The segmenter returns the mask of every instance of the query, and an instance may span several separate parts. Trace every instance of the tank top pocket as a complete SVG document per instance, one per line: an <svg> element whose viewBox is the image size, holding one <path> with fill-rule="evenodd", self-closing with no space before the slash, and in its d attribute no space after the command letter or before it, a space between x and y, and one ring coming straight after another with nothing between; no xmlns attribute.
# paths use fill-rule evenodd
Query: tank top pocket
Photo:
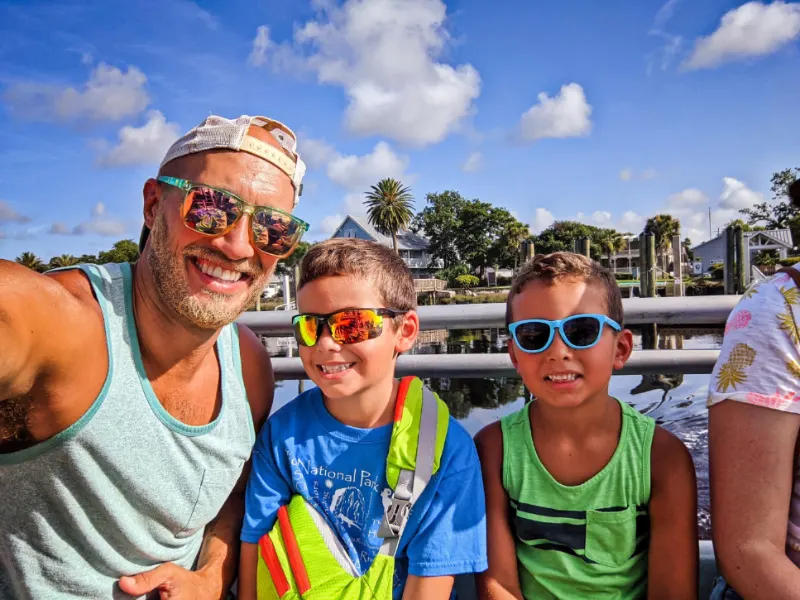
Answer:
<svg viewBox="0 0 800 600"><path fill-rule="evenodd" d="M622 510L587 510L585 552L586 558L602 565L613 567L620 566L629 560L635 551L636 541L636 506L632 505Z"/></svg>
<svg viewBox="0 0 800 600"><path fill-rule="evenodd" d="M190 516L186 524L176 537L185 538L193 535L201 528L206 526L217 515L234 488L241 474L244 463L243 461L238 468L230 469L205 469L197 493L197 498Z"/></svg>

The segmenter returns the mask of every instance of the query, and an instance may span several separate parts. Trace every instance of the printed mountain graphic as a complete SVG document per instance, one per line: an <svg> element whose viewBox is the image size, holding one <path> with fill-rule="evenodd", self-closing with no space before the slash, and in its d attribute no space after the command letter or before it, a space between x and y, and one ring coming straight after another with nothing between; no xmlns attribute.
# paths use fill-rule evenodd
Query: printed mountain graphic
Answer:
<svg viewBox="0 0 800 600"><path fill-rule="evenodd" d="M360 489L356 487L346 487L338 490L334 493L330 508L331 513L348 525L362 530L365 517L365 500Z"/></svg>

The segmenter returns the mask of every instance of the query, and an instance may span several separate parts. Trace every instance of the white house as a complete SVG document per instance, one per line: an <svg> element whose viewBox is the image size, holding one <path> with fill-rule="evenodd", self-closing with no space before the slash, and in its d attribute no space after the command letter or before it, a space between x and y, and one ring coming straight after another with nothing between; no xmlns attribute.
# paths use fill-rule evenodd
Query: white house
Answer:
<svg viewBox="0 0 800 600"><path fill-rule="evenodd" d="M398 249L400 256L409 267L415 279L430 277L440 268L432 259L428 251L429 245L428 239L407 230L397 233ZM374 241L393 249L393 242L391 237L380 233L369 223L367 218L363 216L354 216L348 214L330 238L356 238Z"/></svg>
<svg viewBox="0 0 800 600"><path fill-rule="evenodd" d="M780 259L785 259L793 248L791 231L787 229L779 229L775 230L753 231L743 232L745 246L750 250L746 252L745 271L746 277L749 282L752 260L759 252L767 250L776 250ZM698 245L693 248L695 268L695 274L707 273L712 265L725 262L726 246L725 232L716 237Z"/></svg>

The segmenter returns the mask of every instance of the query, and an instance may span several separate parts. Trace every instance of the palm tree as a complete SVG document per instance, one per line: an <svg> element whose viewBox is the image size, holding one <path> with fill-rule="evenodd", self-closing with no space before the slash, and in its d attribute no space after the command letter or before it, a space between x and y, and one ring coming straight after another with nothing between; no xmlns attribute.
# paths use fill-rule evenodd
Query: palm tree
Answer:
<svg viewBox="0 0 800 600"><path fill-rule="evenodd" d="M16 262L33 270L39 272L43 272L46 268L46 266L39 257L31 252L26 251L16 258Z"/></svg>
<svg viewBox="0 0 800 600"><path fill-rule="evenodd" d="M55 257L51 259L50 264L50 268L60 268L67 267L75 265L79 263L79 259L71 255L67 254L62 254L61 256Z"/></svg>
<svg viewBox="0 0 800 600"><path fill-rule="evenodd" d="M665 274L667 270L666 258L666 254L671 248L672 237L680 233L680 225L679 220L674 218L668 214L659 214L648 219L644 230L646 234L653 234L655 237L655 241L656 252L662 257L662 270Z"/></svg>
<svg viewBox="0 0 800 600"><path fill-rule="evenodd" d="M607 254L610 267L615 274L616 272L616 261L611 257L615 254L623 250L626 246L626 241L622 234L613 229L604 229L601 234L599 239L597 240L601 250Z"/></svg>
<svg viewBox="0 0 800 600"><path fill-rule="evenodd" d="M403 186L401 182L391 178L386 178L371 186L371 190L365 194L366 198L364 203L368 209L368 219L378 232L384 235L391 235L395 252L399 254L397 242L397 232L407 229L413 217L413 198L409 188Z"/></svg>

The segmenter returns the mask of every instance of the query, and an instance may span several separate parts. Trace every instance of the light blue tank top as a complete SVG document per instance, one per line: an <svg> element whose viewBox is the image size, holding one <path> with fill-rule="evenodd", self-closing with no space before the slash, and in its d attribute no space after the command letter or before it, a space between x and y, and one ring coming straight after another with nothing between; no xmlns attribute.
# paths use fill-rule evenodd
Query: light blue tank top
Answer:
<svg viewBox="0 0 800 600"><path fill-rule="evenodd" d="M130 264L80 265L89 278L103 313L109 354L108 376L100 393L86 413L68 429L28 449L0 456L0 598L33 599L37 600L126 598L116 583L120 576L141 573L169 560L188 569L194 568L207 523L216 516L238 479L256 438L242 377L237 326L232 324L222 329L216 345L221 374L222 406L217 418L206 426L189 426L175 419L161 406L145 374L133 317L132 273Z"/></svg>

